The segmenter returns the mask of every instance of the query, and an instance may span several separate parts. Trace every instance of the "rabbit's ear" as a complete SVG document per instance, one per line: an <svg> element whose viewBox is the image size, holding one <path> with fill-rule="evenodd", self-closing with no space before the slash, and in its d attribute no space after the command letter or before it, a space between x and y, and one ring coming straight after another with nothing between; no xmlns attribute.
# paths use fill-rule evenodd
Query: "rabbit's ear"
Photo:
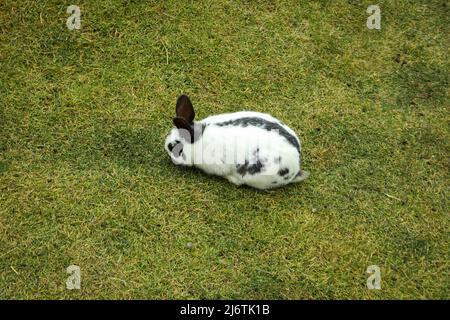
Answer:
<svg viewBox="0 0 450 320"><path fill-rule="evenodd" d="M194 135L194 130L193 126L189 123L183 118L175 117L173 120L173 122L177 129L185 129L183 130L182 130L182 134L186 140L186 141L190 141L193 139ZM190 137L184 135L189 133Z"/></svg>
<svg viewBox="0 0 450 320"><path fill-rule="evenodd" d="M195 114L193 106L190 100L187 95L181 95L178 99L176 105L176 118L180 118L185 120L188 124L192 123L195 117ZM175 125L178 127L176 124Z"/></svg>

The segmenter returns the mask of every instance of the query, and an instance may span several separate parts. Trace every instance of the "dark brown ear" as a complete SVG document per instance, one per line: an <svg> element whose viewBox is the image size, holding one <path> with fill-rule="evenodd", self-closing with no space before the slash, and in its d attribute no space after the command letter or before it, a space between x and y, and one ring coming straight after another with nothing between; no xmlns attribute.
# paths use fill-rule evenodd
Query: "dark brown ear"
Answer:
<svg viewBox="0 0 450 320"><path fill-rule="evenodd" d="M176 118L180 118L186 120L188 124L192 124L193 121L195 117L195 114L193 106L190 100L187 95L182 95L177 99L176 108Z"/></svg>
<svg viewBox="0 0 450 320"><path fill-rule="evenodd" d="M175 117L173 120L174 125L179 129L184 129L186 133L189 133L190 137L184 136L185 140L187 141L191 141L194 136L194 130L193 126L189 123L183 118Z"/></svg>

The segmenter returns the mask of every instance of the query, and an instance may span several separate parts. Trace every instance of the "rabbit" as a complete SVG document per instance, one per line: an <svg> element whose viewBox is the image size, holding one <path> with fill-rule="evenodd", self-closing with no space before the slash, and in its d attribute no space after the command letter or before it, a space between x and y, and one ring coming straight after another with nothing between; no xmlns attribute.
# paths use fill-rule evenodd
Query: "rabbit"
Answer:
<svg viewBox="0 0 450 320"><path fill-rule="evenodd" d="M270 189L305 180L309 176L309 172L302 170L300 165L301 149L300 141L294 131L280 121L268 114L256 112L244 111L214 115L199 121L194 121L195 115L193 105L187 95L181 95L176 101L176 117L172 120L175 126L165 140L165 149L175 165L188 166L193 166L209 174L223 177L237 186L246 185L262 190Z"/></svg>

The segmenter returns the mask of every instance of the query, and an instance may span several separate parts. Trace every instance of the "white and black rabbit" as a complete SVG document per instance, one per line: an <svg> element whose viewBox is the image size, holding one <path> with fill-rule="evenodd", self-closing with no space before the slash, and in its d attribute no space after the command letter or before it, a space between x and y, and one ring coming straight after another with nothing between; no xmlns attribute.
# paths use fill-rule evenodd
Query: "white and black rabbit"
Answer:
<svg viewBox="0 0 450 320"><path fill-rule="evenodd" d="M269 189L304 180L309 176L308 172L301 169L300 163L301 149L300 141L293 130L278 120L267 114L246 111L222 114L211 116L199 121L194 121L195 113L192 103L186 95L181 95L178 99L176 105L176 117L172 120L175 126L166 139L165 148L175 165L194 166L209 174L221 176L238 185L244 184L259 189Z"/></svg>

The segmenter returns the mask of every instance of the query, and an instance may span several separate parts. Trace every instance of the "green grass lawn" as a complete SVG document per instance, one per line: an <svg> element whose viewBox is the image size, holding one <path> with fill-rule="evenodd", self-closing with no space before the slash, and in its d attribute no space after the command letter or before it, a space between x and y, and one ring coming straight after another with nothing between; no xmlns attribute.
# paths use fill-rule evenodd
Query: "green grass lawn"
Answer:
<svg viewBox="0 0 450 320"><path fill-rule="evenodd" d="M449 227L449 37L450 13L448 1L221 1L0 1L0 298L42 298L259 299L318 299L450 298ZM265 192L233 185L223 179L173 165L162 147L171 125L177 96L184 92L190 94L199 119L218 113L246 110L268 112L293 128L302 140L304 167L312 176L303 183ZM81 8L81 29L70 31L66 26L66 7L74 3ZM81 290L66 290L67 266L74 264L81 268ZM381 30L367 29L368 5L377 3L381 9ZM381 270L381 290L368 290L366 268L377 264Z"/></svg>

